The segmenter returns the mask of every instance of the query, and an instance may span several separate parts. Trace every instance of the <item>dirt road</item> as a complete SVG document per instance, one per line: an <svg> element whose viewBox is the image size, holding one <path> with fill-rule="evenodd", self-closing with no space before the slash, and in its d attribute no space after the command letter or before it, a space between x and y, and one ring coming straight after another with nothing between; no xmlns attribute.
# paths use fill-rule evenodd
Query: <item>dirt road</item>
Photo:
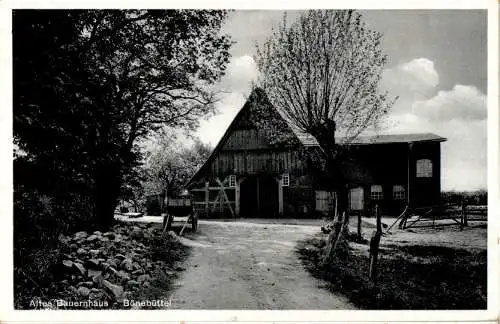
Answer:
<svg viewBox="0 0 500 324"><path fill-rule="evenodd" d="M184 309L348 309L355 308L344 297L333 295L321 287L324 283L310 276L303 268L294 251L295 242L320 230L317 226L302 226L269 224L214 222L210 222L201 222L198 234L190 239L183 239L184 243L193 246L193 253L186 265L186 269L171 297L171 308Z"/></svg>

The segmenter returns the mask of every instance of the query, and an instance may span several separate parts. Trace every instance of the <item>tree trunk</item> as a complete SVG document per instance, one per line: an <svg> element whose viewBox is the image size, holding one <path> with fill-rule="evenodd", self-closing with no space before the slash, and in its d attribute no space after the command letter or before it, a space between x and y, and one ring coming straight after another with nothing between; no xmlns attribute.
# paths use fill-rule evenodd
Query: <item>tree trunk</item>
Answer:
<svg viewBox="0 0 500 324"><path fill-rule="evenodd" d="M94 216L94 225L103 230L107 229L114 223L114 209L115 209L117 200L120 194L121 180L120 172L118 167L107 166L103 166L97 174L95 184L95 196L96 208Z"/></svg>
<svg viewBox="0 0 500 324"><path fill-rule="evenodd" d="M327 243L323 257L322 264L325 265L329 263L334 259L335 255L335 250L342 235L342 229L344 224L345 218L338 214L338 218L334 221L333 230L331 231L327 241Z"/></svg>

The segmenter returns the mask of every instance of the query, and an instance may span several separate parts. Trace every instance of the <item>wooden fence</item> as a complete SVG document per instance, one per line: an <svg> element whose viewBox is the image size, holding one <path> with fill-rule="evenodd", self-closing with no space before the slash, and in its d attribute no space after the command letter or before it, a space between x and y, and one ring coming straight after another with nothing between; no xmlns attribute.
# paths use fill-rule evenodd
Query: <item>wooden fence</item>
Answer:
<svg viewBox="0 0 500 324"><path fill-rule="evenodd" d="M468 205L463 202L460 204L446 204L431 206L414 208L410 208L407 206L400 216L396 220L387 230L388 233L394 225L399 222L398 227L401 229L444 226L451 225L459 225L462 230L464 226L469 226L469 222L480 221L487 222L487 206L481 205Z"/></svg>

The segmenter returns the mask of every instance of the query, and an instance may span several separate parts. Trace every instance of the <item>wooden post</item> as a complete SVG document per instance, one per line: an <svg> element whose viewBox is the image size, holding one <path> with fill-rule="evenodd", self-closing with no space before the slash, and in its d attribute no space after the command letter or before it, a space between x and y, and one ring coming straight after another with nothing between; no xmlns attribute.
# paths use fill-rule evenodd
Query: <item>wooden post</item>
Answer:
<svg viewBox="0 0 500 324"><path fill-rule="evenodd" d="M380 239L382 234L382 230L381 217L378 206L376 204L375 209L377 225L377 229L372 236L370 243L370 249L369 254L370 252L369 265L370 265L369 270L369 277L376 285L377 281L377 268L378 258Z"/></svg>
<svg viewBox="0 0 500 324"><path fill-rule="evenodd" d="M240 215L240 187L241 179L237 179L236 183L235 192L235 211L236 217L239 217Z"/></svg>
<svg viewBox="0 0 500 324"><path fill-rule="evenodd" d="M465 200L462 196L461 209L462 226L468 226L467 216L466 209L466 205Z"/></svg>
<svg viewBox="0 0 500 324"><path fill-rule="evenodd" d="M283 200L283 190L282 181L281 177L277 179L278 183L278 199L279 215L280 217L283 216L283 207L284 209Z"/></svg>
<svg viewBox="0 0 500 324"><path fill-rule="evenodd" d="M411 160L412 143L409 143L408 146L408 150L407 169L407 202L408 206L411 206L410 194L411 184Z"/></svg>
<svg viewBox="0 0 500 324"><path fill-rule="evenodd" d="M261 217L260 214L260 184L259 177L257 177L256 180L256 184L257 200L257 210L259 214L260 215L256 215L253 217L259 216L257 217Z"/></svg>
<svg viewBox="0 0 500 324"><path fill-rule="evenodd" d="M205 211L207 217L209 213L209 183L207 180L205 183Z"/></svg>
<svg viewBox="0 0 500 324"><path fill-rule="evenodd" d="M223 210L223 200L225 200L228 206L228 208L233 218L235 218L235 214L231 206L230 202L226 193L224 187L223 183L217 178L216 180L220 187L220 190L219 194L220 198L220 202L221 214Z"/></svg>
<svg viewBox="0 0 500 324"><path fill-rule="evenodd" d="M358 240L361 241L362 239L362 211L360 211L359 210L358 215L357 232Z"/></svg>

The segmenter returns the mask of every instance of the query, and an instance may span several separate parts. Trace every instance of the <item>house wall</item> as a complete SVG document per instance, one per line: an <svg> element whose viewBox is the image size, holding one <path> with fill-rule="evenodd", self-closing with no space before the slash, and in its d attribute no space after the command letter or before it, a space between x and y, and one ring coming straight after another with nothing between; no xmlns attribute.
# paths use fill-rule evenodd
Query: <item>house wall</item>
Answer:
<svg viewBox="0 0 500 324"><path fill-rule="evenodd" d="M370 216L373 212L376 203L383 214L398 215L409 202L412 207L435 205L439 203L440 195L440 143L405 143L350 146L349 151L350 161L344 166L349 179L348 189L363 187L363 213ZM244 146L236 146L229 148L225 148L214 158L207 174L197 186L202 189L206 180L210 181L210 186L217 186L213 179L221 179L227 186L227 179L232 173L240 181L248 177L265 177L272 176L279 183L282 173L288 173L290 177L289 186L281 187L282 201L282 215L289 217L309 217L315 214L315 195L317 190L323 190L315 184L314 178L309 175L298 151L288 150L275 150L262 148L248 149ZM416 162L421 159L429 159L432 163L432 178L420 178L416 176ZM233 211L238 213L236 188L226 188ZM372 199L371 189L373 185L382 185L382 199ZM231 215L228 206L217 205L212 211L226 217ZM395 199L393 191L395 184L404 187L404 197L400 199ZM195 196L198 201L203 201L205 195L201 192L197 192ZM213 201L216 197L216 192L211 190L208 200Z"/></svg>
<svg viewBox="0 0 500 324"><path fill-rule="evenodd" d="M366 145L354 146L349 150L353 161L348 165L350 179L349 188L363 187L364 195L364 214L371 215L377 203L382 213L396 215L402 212L407 204L414 207L435 205L439 203L440 195L440 143L436 142L409 143ZM432 178L420 178L416 176L417 169L416 164L419 159L429 159L432 163ZM372 199L371 191L373 184L382 186L383 197L379 199ZM395 199L393 189L396 184L404 187L404 199Z"/></svg>

